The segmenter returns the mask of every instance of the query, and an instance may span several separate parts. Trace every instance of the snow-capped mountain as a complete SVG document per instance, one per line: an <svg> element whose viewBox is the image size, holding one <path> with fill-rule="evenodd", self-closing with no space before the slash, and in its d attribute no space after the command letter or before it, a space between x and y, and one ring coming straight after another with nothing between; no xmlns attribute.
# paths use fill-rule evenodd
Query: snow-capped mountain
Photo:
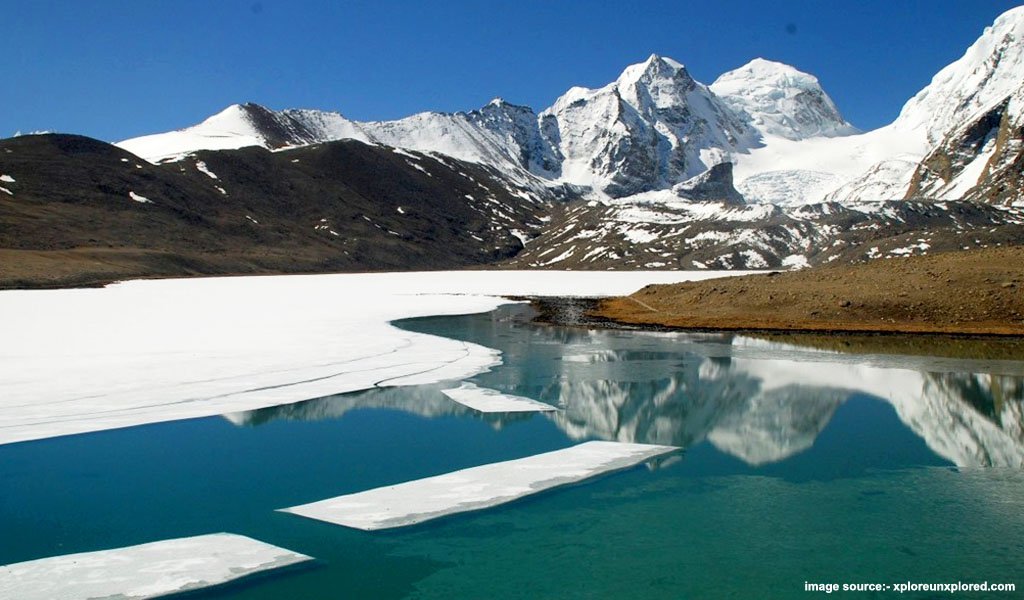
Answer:
<svg viewBox="0 0 1024 600"><path fill-rule="evenodd" d="M1024 6L1003 13L958 60L941 70L926 87L907 102L896 120L889 125L860 135L804 140L768 140L764 147L734 154L738 188L749 201L793 203L921 198L955 200L963 198L1008 203L1020 200L1019 185L1024 116L1020 99L1024 82Z"/></svg>
<svg viewBox="0 0 1024 600"><path fill-rule="evenodd" d="M831 137L854 134L858 131L844 119L831 99L822 88L817 78L785 64L758 58L739 68L721 75L710 87L711 91L738 112L749 116L751 125L765 137L779 137L791 140L798 140L820 136Z"/></svg>
<svg viewBox="0 0 1024 600"><path fill-rule="evenodd" d="M722 161L730 150L756 145L757 137L742 115L735 112L705 86L694 81L681 63L652 54L645 62L628 67L615 82L599 89L572 88L541 115L551 117L557 125L558 146L565 159L562 165L562 179L573 184L591 186L615 198L665 188L697 175Z"/></svg>
<svg viewBox="0 0 1024 600"><path fill-rule="evenodd" d="M736 152L758 147L767 133L793 140L852 131L813 77L790 67L758 59L720 84L730 93L722 97L690 76L683 65L671 59L652 54L646 61L627 67L615 81L597 89L574 87L541 113L497 99L477 111L450 113L425 112L394 121L354 122L337 113L312 110L273 111L254 104L235 105L197 125L182 130L126 140L117 145L153 162L176 161L199 149L225 149L251 146L278 149L346 138L450 156L495 167L519 182L567 183L593 189L600 196L618 197L670 187L693 177L722 162ZM761 78L743 77L739 73L754 73ZM776 93L766 88L777 84Z"/></svg>
<svg viewBox="0 0 1024 600"><path fill-rule="evenodd" d="M915 169L906 196L973 200L983 202L1007 204L1024 204L1024 113L1024 84L1005 99L986 110L982 110L947 134L940 144L932 149Z"/></svg>
<svg viewBox="0 0 1024 600"><path fill-rule="evenodd" d="M946 199L980 199L1005 203L1020 201L1024 195L1019 187L1024 139L1024 7L1019 7L1002 14L966 52L963 57L941 70L924 89L907 102L892 127L923 137L928 150L914 172L904 196Z"/></svg>
<svg viewBox="0 0 1024 600"><path fill-rule="evenodd" d="M222 150L256 146L272 149L304 145L339 139L369 140L358 125L339 114L320 111L298 110L273 111L253 103L232 105L198 124L181 130L135 138L118 143L121 148L154 163L178 160L198 150Z"/></svg>
<svg viewBox="0 0 1024 600"><path fill-rule="evenodd" d="M337 113L309 110L272 111L254 104L235 105L195 126L183 130L123 141L120 146L151 161L178 159L192 151L257 145L273 149L346 138L450 156L496 168L518 183L535 187L564 183L591 189L595 198L622 198L672 187L726 161L735 163L736 187L747 201L792 205L829 201L893 200L907 197L952 200L963 198L1009 203L1020 199L1021 132L1024 61L1024 10L1023 6L1001 15L959 59L939 72L929 85L908 101L892 124L862 134L845 120L816 77L780 63L758 58L717 78L709 87L694 80L680 62L656 55L626 68L615 81L596 89L573 87L542 112L496 99L477 111L450 113L427 112L394 121L354 122Z"/></svg>
<svg viewBox="0 0 1024 600"><path fill-rule="evenodd" d="M909 100L893 124L861 134L845 120L815 77L784 64L759 58L720 76L710 87L695 81L678 61L656 55L626 68L616 80L598 89L574 87L541 113L497 99L477 111L450 113L427 112L394 121L354 122L337 113L311 110L272 111L254 104L235 105L191 128L124 141L118 145L153 162L179 158L200 149L225 149L254 145L275 149L347 138L445 155L494 167L521 184L567 183L592 188L598 196L618 198L669 188L728 160L735 163L736 187L748 201L788 205L827 201L891 200L905 197L1013 202L1019 199L1024 90L1024 10L1023 6L1001 15L959 60L940 71L926 88Z"/></svg>
<svg viewBox="0 0 1024 600"><path fill-rule="evenodd" d="M190 128L123 141L117 147L78 136L29 136L0 140L0 197L10 209L0 225L0 248L53 252L74 249L84 257L60 276L73 283L143 275L433 268L492 265L560 269L741 269L790 268L1024 243L1024 9L1007 11L956 61L938 73L889 126L858 134L812 75L761 58L719 77L710 87L694 80L682 64L658 54L625 69L616 80L595 89L574 87L542 112L496 99L476 111L452 113L428 112L393 121L357 122L338 113L315 110L273 110L254 104L234 105Z"/></svg>

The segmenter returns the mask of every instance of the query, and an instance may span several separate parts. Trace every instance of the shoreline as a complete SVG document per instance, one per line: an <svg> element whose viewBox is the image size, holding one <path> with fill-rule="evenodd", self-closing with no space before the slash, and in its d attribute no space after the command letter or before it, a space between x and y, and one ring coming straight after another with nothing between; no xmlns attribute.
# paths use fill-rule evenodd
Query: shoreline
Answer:
<svg viewBox="0 0 1024 600"><path fill-rule="evenodd" d="M632 294L603 300L589 307L588 316L595 324L605 320L621 324L698 331L802 332L820 334L887 334L979 336L1020 338L1024 332L1024 247L1002 247L891 259L883 259L852 265L833 265L793 271L765 273L698 282L648 286Z"/></svg>
<svg viewBox="0 0 1024 600"><path fill-rule="evenodd" d="M602 314L602 304L620 298L592 297L555 297L509 296L509 300L526 301L538 313L533 322L545 325L613 330L676 333L710 333L749 334L764 338L789 335L834 337L838 338L854 336L881 338L909 337L943 339L990 340L1019 340L1024 342L1024 333L981 332L957 330L925 330L901 329L899 323L888 329L825 327L820 326L810 327L753 327L725 324L690 326L620 320Z"/></svg>

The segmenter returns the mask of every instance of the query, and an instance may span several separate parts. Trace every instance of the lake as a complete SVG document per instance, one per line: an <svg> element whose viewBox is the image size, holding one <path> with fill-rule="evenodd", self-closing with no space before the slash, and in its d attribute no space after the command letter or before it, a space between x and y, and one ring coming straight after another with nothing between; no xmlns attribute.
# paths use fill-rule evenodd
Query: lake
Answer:
<svg viewBox="0 0 1024 600"><path fill-rule="evenodd" d="M525 305L509 305L490 313L398 321L402 329L471 342L502 351L503 364L467 380L482 387L546 402L561 409L552 413L482 414L456 403L440 392L458 382L374 389L278 407L0 446L0 564L220 531L246 535L317 558L316 564L199 594L197 598L802 598L806 582L1003 582L1024 584L1024 367L1013 343L967 347L933 338L931 348L905 353L905 342L880 340L839 352L834 340L763 339L725 334L680 334L590 330L534 325ZM681 452L635 468L493 508L391 531L363 532L274 511L279 508L567 447L590 439L677 445Z"/></svg>

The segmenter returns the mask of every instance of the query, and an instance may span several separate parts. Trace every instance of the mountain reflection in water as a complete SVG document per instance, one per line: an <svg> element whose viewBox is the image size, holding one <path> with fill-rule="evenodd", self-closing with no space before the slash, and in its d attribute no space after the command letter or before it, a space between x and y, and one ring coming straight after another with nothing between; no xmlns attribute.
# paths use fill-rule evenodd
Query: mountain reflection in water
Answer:
<svg viewBox="0 0 1024 600"><path fill-rule="evenodd" d="M705 441L752 466L778 462L810 448L840 406L856 395L869 395L891 404L900 420L937 454L959 467L978 466L1024 467L1024 362L879 354L851 354L724 334L651 333L589 330L531 325L525 307L516 305L489 314L407 320L399 323L403 329L455 338L502 350L503 365L471 379L478 385L539 400L562 409L548 414L480 414L451 400L440 392L453 384L377 389L225 416L237 425L255 425L278 419L335 419L354 409L394 409L429 417L465 415L483 419L499 428L523 419L549 418L573 440L598 439L675 445L686 448Z"/></svg>

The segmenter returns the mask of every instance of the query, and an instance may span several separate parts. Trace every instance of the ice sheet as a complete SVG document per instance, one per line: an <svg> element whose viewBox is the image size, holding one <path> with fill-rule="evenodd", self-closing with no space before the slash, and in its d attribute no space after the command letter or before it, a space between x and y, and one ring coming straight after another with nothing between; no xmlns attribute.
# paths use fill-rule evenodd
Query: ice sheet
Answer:
<svg viewBox="0 0 1024 600"><path fill-rule="evenodd" d="M557 409L553 406L525 397L506 394L496 390L486 388L482 388L470 383L463 383L460 387L441 391L444 394L456 402L478 411L486 413L535 412L552 411Z"/></svg>
<svg viewBox="0 0 1024 600"><path fill-rule="evenodd" d="M564 449L514 460L475 467L446 474L342 496L281 510L298 515L363 530L377 530L413 525L448 515L497 506L533 494L607 473L631 467L655 457L675 451L676 447L601 441L593 441Z"/></svg>
<svg viewBox="0 0 1024 600"><path fill-rule="evenodd" d="M219 533L194 537L166 540L122 548L44 558L0 567L0 598L24 600L73 600L95 598L114 598L125 600L152 598L219 585L257 573L310 561L310 557L239 535Z"/></svg>
<svg viewBox="0 0 1024 600"><path fill-rule="evenodd" d="M598 296L629 293L651 283L714 277L715 272L459 272L273 276L134 281L97 289L0 291L0 444L150 423L256 409L379 386L406 385L464 379L499 363L499 352L477 345L399 330L388 322L405 317L486 312L505 302L501 294Z"/></svg>

